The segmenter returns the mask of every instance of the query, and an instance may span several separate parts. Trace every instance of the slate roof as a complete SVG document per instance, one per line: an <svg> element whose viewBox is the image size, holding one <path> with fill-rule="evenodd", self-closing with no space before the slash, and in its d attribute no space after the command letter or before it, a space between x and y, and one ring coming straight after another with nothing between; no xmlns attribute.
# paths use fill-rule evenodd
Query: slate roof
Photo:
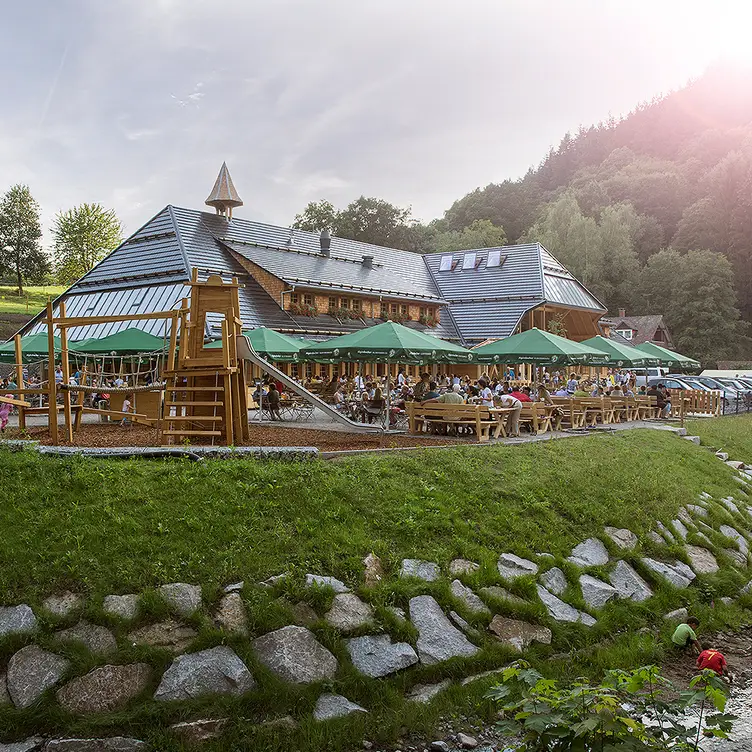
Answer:
<svg viewBox="0 0 752 752"><path fill-rule="evenodd" d="M630 328L635 332L632 339L628 341L631 346L653 341L659 344L665 345L670 347L671 343L671 337L662 315L658 314L652 315L619 317L615 319L612 327L613 331L620 329ZM662 327L666 333L667 339L663 340L655 339L656 332Z"/></svg>
<svg viewBox="0 0 752 752"><path fill-rule="evenodd" d="M245 327L265 326L286 332L313 336L332 335L353 331L378 322L374 320L339 320L325 313L313 318L289 315L243 267L237 257L250 261L288 284L325 291L354 292L375 297L404 299L441 307L441 322L429 333L469 343L511 335L525 312L546 302L603 312L603 306L545 249L537 243L474 251L479 262L475 268L440 272L442 253L424 255L333 237L328 258L321 253L319 234L188 209L168 205L64 293L69 314L110 315L131 311L146 312L178 307L190 289L186 286L193 268L198 268L201 280L214 273L228 279L236 275L243 286L239 293L242 319ZM163 331L164 323L144 321L99 325L71 332L71 337L103 336L134 325L157 335ZM495 250L505 259L499 267L487 267L488 254ZM41 314L21 330L25 333L42 331ZM426 331L418 321L406 325ZM460 262L467 251L452 254ZM363 263L363 256L373 257L371 263Z"/></svg>

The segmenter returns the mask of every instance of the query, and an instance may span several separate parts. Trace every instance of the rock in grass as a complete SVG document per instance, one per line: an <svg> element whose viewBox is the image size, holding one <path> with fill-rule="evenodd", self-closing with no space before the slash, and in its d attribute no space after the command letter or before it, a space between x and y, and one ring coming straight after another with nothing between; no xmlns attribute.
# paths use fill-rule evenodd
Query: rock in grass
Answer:
<svg viewBox="0 0 752 752"><path fill-rule="evenodd" d="M739 514L741 513L738 507L734 502L733 497L725 497L721 499L721 502L730 512Z"/></svg>
<svg viewBox="0 0 752 752"><path fill-rule="evenodd" d="M96 668L85 675L71 680L57 692L57 700L65 710L79 715L118 711L124 709L129 702L146 690L151 678L152 670L148 664L140 663L127 665L107 665Z"/></svg>
<svg viewBox="0 0 752 752"><path fill-rule="evenodd" d="M746 539L738 530L728 525L721 525L719 529L722 534L728 538L734 540L740 552L746 556L749 552L749 546Z"/></svg>
<svg viewBox="0 0 752 752"><path fill-rule="evenodd" d="M307 627L318 622L320 617L312 607L304 601L292 603L283 596L274 601L291 612L294 625Z"/></svg>
<svg viewBox="0 0 752 752"><path fill-rule="evenodd" d="M117 617L126 621L131 621L136 617L138 610L139 595L135 594L126 594L124 595L109 595L104 598L103 605L104 612L112 616Z"/></svg>
<svg viewBox="0 0 752 752"><path fill-rule="evenodd" d="M313 716L316 721L324 721L343 717L360 712L365 713L369 712L362 707L350 701L343 696L327 693L320 696L317 701L314 709Z"/></svg>
<svg viewBox="0 0 752 752"><path fill-rule="evenodd" d="M449 572L450 576L455 577L462 575L472 574L479 570L479 564L465 559L453 559L449 566Z"/></svg>
<svg viewBox="0 0 752 752"><path fill-rule="evenodd" d="M695 517L699 517L703 519L707 518L708 514L708 511L705 507L693 504L688 504L686 508L688 509L691 514Z"/></svg>
<svg viewBox="0 0 752 752"><path fill-rule="evenodd" d="M472 589L463 585L458 579L454 579L451 584L451 589L453 596L462 602L468 610L474 613L486 614L490 614L490 610L480 598L474 593Z"/></svg>
<svg viewBox="0 0 752 752"><path fill-rule="evenodd" d="M749 581L740 591L740 595L745 595L751 593L752 593L752 580Z"/></svg>
<svg viewBox="0 0 752 752"><path fill-rule="evenodd" d="M715 452L715 456L724 462L728 460L729 456L726 452L720 451Z"/></svg>
<svg viewBox="0 0 752 752"><path fill-rule="evenodd" d="M422 704L426 704L443 691L447 690L451 685L451 679L447 679L438 683L428 685L420 684L416 685L410 690L406 696L406 700Z"/></svg>
<svg viewBox="0 0 752 752"><path fill-rule="evenodd" d="M78 594L67 591L64 593L50 596L43 601L42 608L55 617L60 618L66 617L74 611L80 608L83 604L83 598Z"/></svg>
<svg viewBox="0 0 752 752"><path fill-rule="evenodd" d="M602 541L596 538L589 538L572 549L571 555L566 559L571 563L583 567L604 565L608 563L609 559L608 551Z"/></svg>
<svg viewBox="0 0 752 752"><path fill-rule="evenodd" d="M389 635L370 635L346 640L346 646L354 666L359 672L371 678L377 678L389 675L408 667L418 662L418 656L410 645L404 642L392 643Z"/></svg>
<svg viewBox="0 0 752 752"><path fill-rule="evenodd" d="M265 580L258 582L259 587L260 586L268 589L272 589L281 583L285 580L290 576L290 572L284 572L277 575L271 576Z"/></svg>
<svg viewBox="0 0 752 752"><path fill-rule="evenodd" d="M147 752L149 744L135 738L119 737L93 738L88 739L70 738L48 740L44 747L44 752Z"/></svg>
<svg viewBox="0 0 752 752"><path fill-rule="evenodd" d="M251 690L255 685L255 681L247 667L232 649L226 646L217 647L176 657L165 673L154 695L154 699L158 701L187 700L209 695L226 695L239 696Z"/></svg>
<svg viewBox="0 0 752 752"><path fill-rule="evenodd" d="M561 600L553 594L540 585L536 586L539 597L546 607L551 617L558 621L564 622L581 623L587 626L591 626L596 623L596 619L585 613L578 610Z"/></svg>
<svg viewBox="0 0 752 752"><path fill-rule="evenodd" d="M257 638L253 643L253 648L258 660L280 678L291 683L304 684L333 678L338 668L338 661L331 652L318 642L312 632L303 627L287 626Z"/></svg>
<svg viewBox="0 0 752 752"><path fill-rule="evenodd" d="M536 575L539 569L537 564L527 559L522 558L510 553L502 553L497 563L497 568L501 576L506 579L515 579L519 577Z"/></svg>
<svg viewBox="0 0 752 752"><path fill-rule="evenodd" d="M184 652L198 635L195 629L172 620L167 621L145 626L130 633L127 638L134 644L143 644L168 650L175 655Z"/></svg>
<svg viewBox="0 0 752 752"><path fill-rule="evenodd" d="M341 593L334 597L331 608L324 616L325 620L332 626L346 633L366 626L372 622L374 617L373 610L370 605L364 602L353 593Z"/></svg>
<svg viewBox="0 0 752 752"><path fill-rule="evenodd" d="M667 580L673 586L679 588L687 588L691 583L691 579L679 572L672 566L663 562L660 562L648 557L644 557L642 561L644 565L656 574Z"/></svg>
<svg viewBox="0 0 752 752"><path fill-rule="evenodd" d="M627 563L619 560L614 569L609 575L609 579L611 583L618 592L620 597L638 602L645 601L653 595L652 590L642 577Z"/></svg>
<svg viewBox="0 0 752 752"><path fill-rule="evenodd" d="M7 690L16 708L24 708L28 707L38 700L46 690L55 685L62 677L70 665L69 661L63 657L42 649L34 645L30 645L23 648L13 655L8 664L7 673Z"/></svg>
<svg viewBox="0 0 752 752"><path fill-rule="evenodd" d="M658 521L656 524L662 536L671 543L676 543L676 538L671 532L662 522Z"/></svg>
<svg viewBox="0 0 752 752"><path fill-rule="evenodd" d="M237 582L228 584L223 588L223 592L227 594L237 592L241 592L245 585L245 581L239 581Z"/></svg>
<svg viewBox="0 0 752 752"><path fill-rule="evenodd" d="M437 563L415 559L403 559L401 565L399 577L413 577L428 582L437 581L441 574L439 565Z"/></svg>
<svg viewBox="0 0 752 752"><path fill-rule="evenodd" d="M746 568L747 564L747 557L736 549L724 548L723 551L734 563L736 567L742 568Z"/></svg>
<svg viewBox="0 0 752 752"><path fill-rule="evenodd" d="M117 650L117 644L114 636L110 630L100 625L91 624L83 620L73 627L56 632L55 637L62 642L77 643L84 646L93 654L97 656L105 656Z"/></svg>
<svg viewBox="0 0 752 752"><path fill-rule="evenodd" d="M396 606L387 606L387 610L392 614L397 621L402 622L406 622L407 618L404 609Z"/></svg>
<svg viewBox="0 0 752 752"><path fill-rule="evenodd" d="M711 552L703 548L691 545L686 545L686 551L687 555L690 560L692 567L697 574L711 574L719 571L719 566L715 558Z"/></svg>
<svg viewBox="0 0 752 752"><path fill-rule="evenodd" d="M382 564L381 559L373 553L369 553L363 560L364 568L364 578L366 587L373 587L382 582L385 576Z"/></svg>
<svg viewBox="0 0 752 752"><path fill-rule="evenodd" d="M568 584L566 577L561 569L557 567L553 567L542 574L539 579L544 586L551 592L558 596L565 592Z"/></svg>
<svg viewBox="0 0 752 752"><path fill-rule="evenodd" d="M650 540L654 543L658 545L665 545L665 541L663 537L654 531L649 531L647 535Z"/></svg>
<svg viewBox="0 0 752 752"><path fill-rule="evenodd" d="M12 700L7 690L7 680L5 671L0 671L0 706L11 704Z"/></svg>
<svg viewBox="0 0 752 752"><path fill-rule="evenodd" d="M466 636L452 625L435 599L427 594L411 598L409 604L410 619L419 632L419 637L417 643L417 649L421 662L430 665L455 657L471 657L477 653L478 648L467 640Z"/></svg>
<svg viewBox="0 0 752 752"><path fill-rule="evenodd" d="M334 577L318 575L310 573L306 575L306 587L315 587L322 588L326 587L330 588L336 593L345 593L350 591L350 588L341 581Z"/></svg>
<svg viewBox="0 0 752 752"><path fill-rule="evenodd" d="M582 592L583 598L588 606L593 609L600 609L604 607L607 602L619 595L618 590L612 586L596 578L589 575L582 575L579 580Z"/></svg>
<svg viewBox="0 0 752 752"><path fill-rule="evenodd" d="M35 752L41 749L44 742L44 738L36 736L38 737L31 737L19 742L4 744L0 743L0 752Z"/></svg>
<svg viewBox="0 0 752 752"><path fill-rule="evenodd" d="M479 592L486 597L501 600L506 600L513 603L522 604L526 603L525 600L513 594L504 588L497 586L492 586L488 587L480 588Z"/></svg>
<svg viewBox="0 0 752 752"><path fill-rule="evenodd" d="M608 526L604 528L605 532L618 547L624 550L631 550L638 544L638 536L628 529L611 527Z"/></svg>
<svg viewBox="0 0 752 752"><path fill-rule="evenodd" d="M478 745L477 739L473 737L463 733L459 733L457 736L457 742L459 746L463 749L475 749Z"/></svg>
<svg viewBox="0 0 752 752"><path fill-rule="evenodd" d="M229 633L243 636L247 636L248 632L248 621L247 616L241 595L237 592L232 592L223 596L214 617L215 625Z"/></svg>
<svg viewBox="0 0 752 752"><path fill-rule="evenodd" d="M688 608L681 608L676 610L666 613L663 618L668 621L677 622L684 622L688 617Z"/></svg>
<svg viewBox="0 0 752 752"><path fill-rule="evenodd" d="M170 583L160 587L158 591L160 595L173 611L179 615L184 617L188 617L194 614L201 606L201 590L200 586L183 583Z"/></svg>
<svg viewBox="0 0 752 752"><path fill-rule="evenodd" d="M15 606L5 607L0 606L0 638L10 635L17 634L27 634L35 632L38 626L36 618L30 606L24 604Z"/></svg>
<svg viewBox="0 0 752 752"><path fill-rule="evenodd" d="M170 726L170 730L186 745L197 745L219 737L224 731L229 721L229 718L215 718L213 719L201 719L177 723Z"/></svg>
<svg viewBox="0 0 752 752"><path fill-rule="evenodd" d="M450 748L447 742L441 740L430 742L429 748L431 752L450 752Z"/></svg>
<svg viewBox="0 0 752 752"><path fill-rule="evenodd" d="M511 619L496 615L492 620L488 629L503 643L509 645L518 651L523 651L533 642L539 642L545 644L551 644L552 634L551 629L519 620Z"/></svg>
<svg viewBox="0 0 752 752"><path fill-rule="evenodd" d="M684 525L680 519L674 519L671 523L674 529L679 536L683 541L686 541L688 536L689 532L685 525Z"/></svg>

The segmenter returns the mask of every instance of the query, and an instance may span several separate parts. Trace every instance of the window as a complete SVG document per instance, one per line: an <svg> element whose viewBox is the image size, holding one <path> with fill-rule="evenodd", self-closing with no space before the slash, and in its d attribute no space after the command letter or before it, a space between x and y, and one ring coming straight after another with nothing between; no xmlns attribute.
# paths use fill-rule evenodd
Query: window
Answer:
<svg viewBox="0 0 752 752"><path fill-rule="evenodd" d="M398 312L398 306L396 303L392 303L390 307L390 310L392 314L397 314Z"/></svg>
<svg viewBox="0 0 752 752"><path fill-rule="evenodd" d="M402 316L407 316L408 314L408 307L405 303L400 306L400 312Z"/></svg>
<svg viewBox="0 0 752 752"><path fill-rule="evenodd" d="M488 255L486 266L488 268L501 266L503 262L501 250L498 249L494 250L489 250Z"/></svg>
<svg viewBox="0 0 752 752"><path fill-rule="evenodd" d="M340 298L340 308L346 310L350 308L350 300L347 298Z"/></svg>
<svg viewBox="0 0 752 752"><path fill-rule="evenodd" d="M337 298L331 295L328 299L328 306L329 310L333 310L337 308Z"/></svg>
<svg viewBox="0 0 752 752"><path fill-rule="evenodd" d="M449 271L452 269L453 256L451 255L444 255L441 257L439 269L440 272Z"/></svg>
<svg viewBox="0 0 752 752"><path fill-rule="evenodd" d="M633 336L633 329L620 329L615 331L617 334L628 340L632 340Z"/></svg>
<svg viewBox="0 0 752 752"><path fill-rule="evenodd" d="M355 312L359 312L361 309L361 301L358 299L353 299L352 302L352 310Z"/></svg>
<svg viewBox="0 0 752 752"><path fill-rule="evenodd" d="M422 318L423 317L427 316L427 309L425 306L421 306L419 309L419 314Z"/></svg>
<svg viewBox="0 0 752 752"><path fill-rule="evenodd" d="M388 306L386 303L382 302L380 304L380 317L385 319L388 315Z"/></svg>
<svg viewBox="0 0 752 752"><path fill-rule="evenodd" d="M299 302L299 297L298 293L293 292L290 296L290 300L291 304L297 305Z"/></svg>
<svg viewBox="0 0 752 752"><path fill-rule="evenodd" d="M314 304L314 298L312 294L304 294L303 299L303 303L308 306L313 306Z"/></svg>
<svg viewBox="0 0 752 752"><path fill-rule="evenodd" d="M477 254L474 252L464 253L463 259L463 263L462 270L475 269L476 266Z"/></svg>

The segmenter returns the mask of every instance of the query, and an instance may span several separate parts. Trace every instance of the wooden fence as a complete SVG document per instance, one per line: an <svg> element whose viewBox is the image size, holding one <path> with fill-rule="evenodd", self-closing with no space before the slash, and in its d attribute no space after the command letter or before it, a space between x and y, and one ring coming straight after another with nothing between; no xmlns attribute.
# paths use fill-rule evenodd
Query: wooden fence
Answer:
<svg viewBox="0 0 752 752"><path fill-rule="evenodd" d="M722 414L723 396L721 391L668 389L671 399L672 415L679 417L684 417L692 415L703 415L718 416Z"/></svg>

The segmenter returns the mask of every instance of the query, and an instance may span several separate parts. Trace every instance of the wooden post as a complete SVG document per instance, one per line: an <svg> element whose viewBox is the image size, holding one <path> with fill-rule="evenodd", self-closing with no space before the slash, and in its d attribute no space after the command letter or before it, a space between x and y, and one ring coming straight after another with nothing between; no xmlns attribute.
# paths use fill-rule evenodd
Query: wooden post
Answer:
<svg viewBox="0 0 752 752"><path fill-rule="evenodd" d="M59 441L58 436L57 413L57 393L55 377L55 363L54 340L53 317L53 305L50 300L47 304L47 314L46 318L48 339L48 417L50 436L53 445L58 445Z"/></svg>
<svg viewBox="0 0 752 752"><path fill-rule="evenodd" d="M70 382L70 369L68 357L68 338L67 327L63 326L60 328L61 350L61 363L63 375L63 385L68 386ZM73 431L71 401L71 392L66 388L63 392L64 415L67 437L68 442L73 443ZM62 318L66 316L65 305L65 301L61 301L59 307L59 311Z"/></svg>
<svg viewBox="0 0 752 752"><path fill-rule="evenodd" d="M74 425L73 429L76 433L80 428L84 408L85 392L82 390L77 393L77 404L78 408L74 417ZM86 366L84 367L81 373L81 380L78 386L86 386L87 374Z"/></svg>
<svg viewBox="0 0 752 752"><path fill-rule="evenodd" d="M23 365L22 352L21 335L16 334L14 338L16 369L16 380L17 386L21 400L25 399L23 390L25 386L23 374ZM19 427L22 430L26 428L25 413L25 409L22 405L18 407Z"/></svg>

